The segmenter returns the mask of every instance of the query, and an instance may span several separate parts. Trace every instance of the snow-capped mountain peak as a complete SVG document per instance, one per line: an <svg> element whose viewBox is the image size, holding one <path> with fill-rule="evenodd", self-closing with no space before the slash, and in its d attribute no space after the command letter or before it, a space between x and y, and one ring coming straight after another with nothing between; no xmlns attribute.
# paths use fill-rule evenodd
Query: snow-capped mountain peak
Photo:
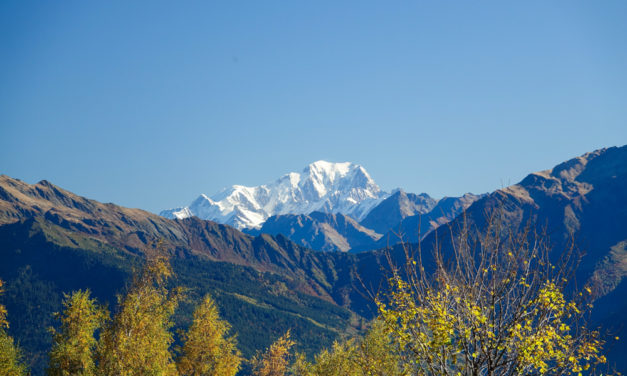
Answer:
<svg viewBox="0 0 627 376"><path fill-rule="evenodd" d="M360 221L377 204L389 195L382 191L362 166L348 162L334 163L321 160L310 164L301 173L293 172L284 175L273 183L252 187L234 185L210 197L202 194L188 206L162 211L161 216L180 219L193 216L228 224L238 228L257 228L270 216L280 214L307 214L316 211L347 214Z"/></svg>

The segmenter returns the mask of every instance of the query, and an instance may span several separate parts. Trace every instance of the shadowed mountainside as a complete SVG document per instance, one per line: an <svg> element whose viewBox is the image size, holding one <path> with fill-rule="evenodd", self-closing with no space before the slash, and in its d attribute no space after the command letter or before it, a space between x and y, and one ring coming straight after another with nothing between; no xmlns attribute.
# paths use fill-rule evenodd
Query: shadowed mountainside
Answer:
<svg viewBox="0 0 627 376"><path fill-rule="evenodd" d="M487 213L501 211L507 228L521 229L530 222L538 231L547 233L556 257L573 242L581 257L580 263L571 285L580 289L585 285L591 286L595 307L592 313L592 325L601 325L602 331L608 330L607 337L608 358L621 370L627 369L627 359L620 355L627 352L626 340L615 341L613 337L627 338L627 283L624 278L627 274L627 146L597 150L569 160L551 169L530 174L519 183L485 196L473 203L465 212L465 216L458 216L445 231L435 231L426 236L421 245L424 250L432 249L436 243L445 251L451 247L450 242L465 220L471 228L480 229L485 227ZM400 250L396 249L395 254L401 254Z"/></svg>
<svg viewBox="0 0 627 376"><path fill-rule="evenodd" d="M289 327L302 350L310 354L330 345L338 335L361 329L364 320L346 308L369 313L366 301L357 291L355 274L357 259L352 254L315 252L294 244L284 237L265 234L255 237L244 234L231 227L195 218L171 220L137 209L130 209L83 198L45 181L32 185L4 176L0 176L0 277L7 282L7 294L0 298L9 310L10 333L18 339L25 350L35 375L42 374L51 339L47 328L54 324L51 313L60 311L62 294L78 289L89 288L100 301L112 304L117 293L122 292L133 269L139 267L146 252L151 252L155 243L161 240L169 251L176 276L174 283L188 287L195 302L205 293L210 292L219 304L223 317L232 323L244 354L250 356L257 350L266 347ZM187 302L177 314L177 325L186 326L194 306Z"/></svg>
<svg viewBox="0 0 627 376"><path fill-rule="evenodd" d="M282 234L294 242L312 249L325 252L332 251L349 251L354 253L384 248L402 241L417 242L419 229L423 236L454 218L481 196L467 194L461 197L446 197L437 201L424 194L416 195L399 190L376 206L360 224L347 215L316 212L305 215L278 215L269 218L260 229L244 229L245 233L256 235L263 233L275 235ZM381 234L372 228L380 229Z"/></svg>
<svg viewBox="0 0 627 376"><path fill-rule="evenodd" d="M390 227L388 231L375 243L370 245L370 249L377 249L382 248L402 242L417 243L427 235L439 227L446 224L455 218L470 206L470 205L483 196L467 193L460 197L445 197L439 200L435 206L427 213L408 216ZM357 248L353 252L366 250Z"/></svg>
<svg viewBox="0 0 627 376"><path fill-rule="evenodd" d="M368 215L359 223L364 227L369 228L381 234L385 234L392 229L398 227L399 223L408 217L425 214L431 211L436 206L437 201L425 193L417 194L407 193L402 190L399 190L383 201L369 212Z"/></svg>
<svg viewBox="0 0 627 376"><path fill-rule="evenodd" d="M265 234L254 237L243 233L229 226L193 217L180 220L172 220L137 209L130 209L111 204L104 204L78 196L45 181L32 185L4 176L0 176L0 225L15 222L25 219L39 217L47 222L59 227L69 234L78 234L91 241L101 243L134 254L142 254L147 246L160 240L164 242L165 247L178 257L197 256L213 261L221 261L251 267L262 272L273 272L303 281L299 289L303 292L331 301L333 292L329 287L333 284L332 276L337 273L328 270L328 258L337 258L341 255L324 256L292 243L282 236L273 237Z"/></svg>
<svg viewBox="0 0 627 376"><path fill-rule="evenodd" d="M287 215L271 216L259 230L244 230L244 232L255 235L265 233L273 235L283 234L296 243L311 249L327 252L339 251L344 252L356 247L369 247L379 239L381 235L361 225L357 221L346 215L316 212L305 215Z"/></svg>
<svg viewBox="0 0 627 376"><path fill-rule="evenodd" d="M44 181L32 185L0 175L0 278L7 280L7 294L1 299L8 306L12 332L41 371L50 337L45 328L52 324L50 314L60 307L61 293L89 287L100 300L111 303L116 293L123 289L131 271L158 240L163 240L177 274L175 283L190 287L192 296L197 297L208 291L215 295L223 315L239 334L240 346L247 355L267 345L286 328L291 328L302 349L310 353L327 346L341 333L358 330L362 324L362 317L372 317L374 311L371 300L363 295L362 283L373 293L383 285L388 260L383 250L354 254L343 252L316 252L296 244L281 235L250 236L228 226L194 218L171 220L137 209L130 209L83 198ZM470 206L441 230L432 231L421 241L421 249L427 255L437 243L445 254L464 220L477 232L485 226L486 214L498 210L510 228L521 228L529 223L548 232L555 253L566 248L572 238L583 255L573 285L589 284L596 299L592 322L612 331L608 345L609 359L621 369L627 368L622 355L627 349L622 341L612 342L614 334L626 339L627 297L627 245L627 146L598 150L570 160L548 170L530 174L517 184L481 197L466 197L466 201L444 199L440 201L442 216L419 215L422 230L427 222L444 223L452 219L445 214ZM359 229L345 217L317 215L308 218ZM186 326L192 307L188 303L177 315L177 325ZM404 249L398 245L391 248L390 257L397 265L404 261ZM409 216L400 225L405 228L414 216ZM438 205L429 213L437 213Z"/></svg>

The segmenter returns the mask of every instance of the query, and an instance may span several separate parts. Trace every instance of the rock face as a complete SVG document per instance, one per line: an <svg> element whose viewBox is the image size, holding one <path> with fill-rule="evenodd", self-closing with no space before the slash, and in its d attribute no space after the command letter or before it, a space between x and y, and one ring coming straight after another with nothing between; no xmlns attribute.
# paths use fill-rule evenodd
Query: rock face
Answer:
<svg viewBox="0 0 627 376"><path fill-rule="evenodd" d="M470 194L459 197L446 197L437 201L425 194L416 195L399 190L376 206L360 224L346 215L315 212L308 215L279 215L271 217L258 229L244 231L251 234L269 233L274 235L281 234L298 244L320 251L350 251L354 253L383 248L401 242L419 242L418 228L423 237L437 227L450 221L481 196Z"/></svg>
<svg viewBox="0 0 627 376"><path fill-rule="evenodd" d="M391 241L395 243L401 241L396 234L405 222L412 229L419 217L429 215L423 227L423 234L452 219L478 197L471 194L456 199L444 198L441 203L425 193L417 194L407 193L400 189L390 195L382 191L362 166L351 163L334 163L319 161L309 165L300 173L289 173L270 184L253 187L235 185L211 197L202 194L188 206L162 211L160 215L167 218L185 219L193 216L232 226L250 234L270 233L275 235L282 234L298 244L320 251L360 251L384 247ZM418 241L417 236L403 240Z"/></svg>
<svg viewBox="0 0 627 376"><path fill-rule="evenodd" d="M532 222L537 228L546 230L556 251L564 249L573 238L578 247L585 255L579 270L580 277L590 278L601 264L607 266L613 257L607 258L614 249L617 266L624 264L616 252L621 253L620 243L627 239L627 146L597 150L572 159L558 165L551 169L530 174L519 183L486 195L475 201L466 209L464 218L456 218L451 225L456 228L461 221L465 220L480 228L485 221L486 213L496 209L502 212L509 228L521 228ZM607 293L609 289L598 287L597 294L601 296ZM436 235L431 233L424 240L428 241Z"/></svg>
<svg viewBox="0 0 627 376"><path fill-rule="evenodd" d="M162 211L161 215L168 218L186 218L192 216L211 220L238 228L259 228L263 222L273 215L288 214L308 214L315 211L346 214L358 220L363 219L368 212L388 195L380 189L364 168L359 165L350 163L332 163L324 161L319 161L309 165L300 173L293 172L285 175L271 184L249 187L235 185L211 197L202 194L188 206Z"/></svg>
<svg viewBox="0 0 627 376"><path fill-rule="evenodd" d="M319 251L338 251L345 252L353 248L372 245L382 236L372 230L366 228L350 217L342 214L336 214L317 212L313 212L308 215L282 215L270 217L260 229L246 232L252 234L266 233L273 235L281 234L298 244Z"/></svg>
<svg viewBox="0 0 627 376"><path fill-rule="evenodd" d="M407 193L402 190L398 190L369 212L367 216L359 223L365 227L369 228L381 234L385 234L392 229L398 227L398 224L406 218L412 216L425 214L431 211L436 205L437 201L425 193L417 194Z"/></svg>
<svg viewBox="0 0 627 376"><path fill-rule="evenodd" d="M587 284L591 287L592 298L596 300L591 323L593 327L600 325L612 334L608 338L608 357L621 370L627 369L627 346L622 339L627 337L627 256L627 146L602 149L582 155L560 164L551 169L530 174L519 183L482 197L465 210L465 216L457 218L451 222L451 229L461 228L461 224L464 220L472 226L480 229L485 225L486 213L496 210L501 212L508 228L522 228L530 224L539 232L547 234L555 256L568 249L571 240L582 257L576 273L570 281L579 288ZM421 243L423 250L431 250L437 242L445 250L450 243L447 230L427 235ZM613 341L615 336L621 337L620 342Z"/></svg>
<svg viewBox="0 0 627 376"><path fill-rule="evenodd" d="M421 213L405 217L393 225L389 227L377 243L371 246L372 249L381 248L401 242L417 243L431 232L454 219L465 210L473 203L484 196L467 193L460 197L445 197L439 200L431 210L425 213Z"/></svg>

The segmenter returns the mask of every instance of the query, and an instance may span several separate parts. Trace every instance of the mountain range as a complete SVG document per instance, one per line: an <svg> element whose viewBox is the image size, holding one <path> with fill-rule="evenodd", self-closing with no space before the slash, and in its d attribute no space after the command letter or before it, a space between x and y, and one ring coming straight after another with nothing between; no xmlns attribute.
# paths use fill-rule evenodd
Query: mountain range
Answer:
<svg viewBox="0 0 627 376"><path fill-rule="evenodd" d="M283 235L298 244L319 251L348 251L357 247L364 247L369 249L382 236L372 230L364 227L348 215L319 212L311 212L313 213L296 215L292 214L271 216L260 229L244 230L242 231L254 235L265 233L273 235Z"/></svg>
<svg viewBox="0 0 627 376"><path fill-rule="evenodd" d="M165 210L160 213L164 217L181 219L193 216L230 225L239 229L248 228L259 228L263 222L272 215L287 214L306 214L316 211L346 214L358 220L363 218L373 206L389 195L382 191L362 166L350 163L332 163L324 161L318 161L309 165L300 173L294 172L286 174L273 183L252 187L237 185L232 186L211 197L202 194L188 206Z"/></svg>
<svg viewBox="0 0 627 376"><path fill-rule="evenodd" d="M316 252L297 245L282 236L261 235L254 237L243 233L232 227L194 217L172 220L138 209L131 209L83 198L43 180L33 185L3 175L0 180L0 279L6 280L6 294L0 298L9 311L10 334L18 339L26 354L35 375L41 375L45 366L45 352L49 349L51 338L47 329L54 324L52 313L60 311L63 292L89 288L99 301L108 305L114 304L116 294L124 290L133 270L137 268L145 254L159 241L168 249L177 278L176 283L188 287L191 297L197 298L210 292L221 308L221 314L236 328L241 350L249 357L257 350L267 347L289 327L299 342L300 351L312 353L330 345L339 334L359 330L369 309L356 289L355 279L356 259L350 254ZM193 308L189 305L177 313L177 325L185 326Z"/></svg>
<svg viewBox="0 0 627 376"><path fill-rule="evenodd" d="M595 301L591 324L600 326L607 339L608 358L621 372L627 369L624 341L613 341L615 335L626 339L627 303L627 191L627 146L597 150L569 160L550 169L530 174L519 183L484 195L434 200L425 194L415 195L398 190L388 195L380 192L366 199L372 207L357 214L334 212L314 205L309 213L269 215L259 226L281 230L278 234L246 234L231 226L195 217L169 219L138 209L131 209L83 198L46 181L30 184L5 176L0 177L0 278L6 281L6 295L0 298L9 310L10 332L25 350L35 375L42 375L50 339L48 327L54 324L51 313L59 311L63 292L87 288L103 303L114 303L116 294L123 290L132 272L158 240L162 240L170 253L178 284L188 287L191 295L197 297L209 292L215 297L223 316L235 327L243 354L248 356L267 345L290 327L300 350L310 354L330 345L338 336L359 331L376 310L366 292L377 292L385 282L390 260L402 262L405 248L430 250L437 245L446 254L463 223L468 223L478 233L485 225L485 214L498 209L510 228L521 228L529 223L548 234L556 255L574 239L581 256L579 267L572 284L591 286ZM193 306L187 304L176 314L178 327L186 327ZM413 244L394 245L393 234L406 233ZM356 250L363 246L362 252L322 252L310 249L320 247L326 251ZM390 244L388 249L366 249L373 245ZM342 204L329 198L329 203L337 209Z"/></svg>
<svg viewBox="0 0 627 376"><path fill-rule="evenodd" d="M298 244L318 251L359 251L384 247L404 240L417 241L419 237L418 232L423 236L439 226L451 220L481 196L468 193L461 197L446 197L438 201L425 193L415 194L398 189L390 194L383 192L362 166L348 162L340 163L318 161L309 165L300 173L288 173L273 183L254 187L235 185L209 198L202 194L188 206L161 211L160 215L169 218L188 218L193 216L230 225L252 235L264 233L275 235L282 234Z"/></svg>
<svg viewBox="0 0 627 376"><path fill-rule="evenodd" d="M550 169L529 174L519 183L483 196L447 225L447 231L432 232L421 241L422 249L432 249L436 244L444 250L450 249L457 230L464 228L464 223L477 229L485 228L486 214L497 210L503 214L505 228L522 229L529 224L533 225L532 230L547 236L555 259L572 245L578 258L578 268L570 280L571 287L580 289L584 286L590 286L594 306L589 325L600 328L608 341L606 345L608 359L623 373L627 368L627 346L624 340L627 336L627 257L627 145L597 150L569 160Z"/></svg>
<svg viewBox="0 0 627 376"><path fill-rule="evenodd" d="M347 215L318 212L296 215L276 215L267 219L259 229L242 229L246 234L257 235L264 233L275 235L283 235L298 244L319 251L349 251L353 253L373 249L378 249L404 242L416 242L441 225L446 224L482 196L468 193L461 197L446 197L437 201L424 193L417 195L398 190L370 211L362 221L358 222Z"/></svg>

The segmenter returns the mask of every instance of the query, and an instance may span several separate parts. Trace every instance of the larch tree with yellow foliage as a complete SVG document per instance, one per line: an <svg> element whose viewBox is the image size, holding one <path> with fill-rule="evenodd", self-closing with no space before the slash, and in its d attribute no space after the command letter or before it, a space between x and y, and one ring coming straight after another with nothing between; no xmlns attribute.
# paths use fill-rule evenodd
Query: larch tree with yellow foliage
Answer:
<svg viewBox="0 0 627 376"><path fill-rule="evenodd" d="M378 300L379 317L394 340L402 363L410 367L410 374L445 375L555 375L578 374L605 362L601 349L603 344L598 333L585 327L582 316L589 307L584 294L573 300L566 299L564 293L577 261L572 251L564 252L552 266L546 236L533 233L528 225L524 231L513 231L506 229L497 214L488 218L486 231L469 231L469 226L465 223L453 241L451 253L443 254L437 248L434 252L434 273L426 273L420 248L415 258L408 254L408 262L405 268L395 269L392 274L389 293Z"/></svg>
<svg viewBox="0 0 627 376"><path fill-rule="evenodd" d="M364 338L336 341L331 349L324 350L315 356L314 362L308 362L303 354L299 354L291 368L291 374L301 376L401 376L407 374L393 346L392 339L381 321L375 320Z"/></svg>
<svg viewBox="0 0 627 376"><path fill-rule="evenodd" d="M168 291L166 283L172 274L170 265L166 257L159 255L149 257L142 273L135 278L127 294L122 297L118 297L119 308L117 313L103 331L99 343L98 368L98 374L105 376L132 376L155 375L163 376L176 375L177 371L170 348L173 342L173 335L170 329L173 324L171 319L182 295L179 290Z"/></svg>
<svg viewBox="0 0 627 376"><path fill-rule="evenodd" d="M207 294L194 313L192 325L182 337L183 345L178 363L178 369L181 376L234 376L239 370L242 359L234 337L227 337L231 328L229 323L220 319L217 307L210 296Z"/></svg>
<svg viewBox="0 0 627 376"><path fill-rule="evenodd" d="M315 356L314 362L308 362L305 358L305 354L299 354L291 368L291 373L300 376L333 376L337 375L352 376L363 375L357 367L358 348L353 339L342 341L335 341L331 349L325 349Z"/></svg>
<svg viewBox="0 0 627 376"><path fill-rule="evenodd" d="M90 291L78 291L66 296L63 305L65 310L57 316L61 323L60 331L53 331L53 346L49 356L49 367L47 373L51 376L90 376L95 375L95 351L97 343L95 333L102 325L108 316L106 310L98 305L95 300L90 298Z"/></svg>
<svg viewBox="0 0 627 376"><path fill-rule="evenodd" d="M9 326L7 319L7 309L2 305L0 305L0 376L25 376L27 373L27 367L22 361L22 356L20 351L14 342L13 338L9 336L6 330ZM0 296L4 292L3 281L0 279Z"/></svg>
<svg viewBox="0 0 627 376"><path fill-rule="evenodd" d="M288 330L285 334L273 343L263 354L259 354L250 361L253 365L253 375L258 376L284 376L288 369L290 350L295 343L290 338L290 331Z"/></svg>

